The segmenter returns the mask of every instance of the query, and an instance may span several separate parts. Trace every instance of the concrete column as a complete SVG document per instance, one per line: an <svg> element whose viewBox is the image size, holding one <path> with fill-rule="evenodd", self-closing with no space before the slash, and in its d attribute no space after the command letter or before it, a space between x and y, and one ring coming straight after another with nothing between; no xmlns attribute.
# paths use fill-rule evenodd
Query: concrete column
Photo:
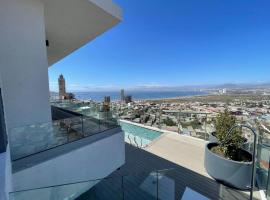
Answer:
<svg viewBox="0 0 270 200"><path fill-rule="evenodd" d="M49 122L51 119L51 114L49 100L48 68L48 64L46 50L44 18L44 8L42 2L39 0L0 0L0 73L2 77L2 89L5 115L7 128L16 127L29 124L44 122Z"/></svg>

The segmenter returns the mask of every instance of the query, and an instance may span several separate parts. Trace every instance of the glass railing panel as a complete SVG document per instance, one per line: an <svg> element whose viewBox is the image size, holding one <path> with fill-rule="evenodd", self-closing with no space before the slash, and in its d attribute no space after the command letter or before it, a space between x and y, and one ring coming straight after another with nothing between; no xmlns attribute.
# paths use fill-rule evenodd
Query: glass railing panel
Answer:
<svg viewBox="0 0 270 200"><path fill-rule="evenodd" d="M118 177L108 178L103 179L99 181L96 185L86 192L82 194L81 195L77 200L120 200L124 199L124 192L123 187L124 189L123 181L123 177L119 176Z"/></svg>
<svg viewBox="0 0 270 200"><path fill-rule="evenodd" d="M143 173L121 176L115 176L102 179L54 186L43 188L35 188L28 190L12 192L8 195L10 200L28 200L32 199L45 200L65 200L69 199L84 200L120 200L118 199L127 200L145 199L150 200L167 199L165 200L184 199L249 199L249 193L224 186L206 177L195 175L193 172L188 178L184 175L180 179L176 177L177 171L160 171L151 171Z"/></svg>
<svg viewBox="0 0 270 200"><path fill-rule="evenodd" d="M92 188L101 180L93 180L95 181L90 181L72 184L62 185L43 188L37 189L27 190L9 193L9 199L12 200L29 200L33 199L44 200L60 200L73 199L80 198L81 195L88 192ZM87 199L95 199L93 195L94 194L90 195L89 195Z"/></svg>
<svg viewBox="0 0 270 200"><path fill-rule="evenodd" d="M67 118L46 123L34 124L10 129L9 134L9 140L11 152L11 156L12 160L16 160L21 158L53 148L62 145L75 141L79 140L85 137L100 133L113 128L118 127L117 121L105 120L101 120L91 117L78 116L78 117Z"/></svg>
<svg viewBox="0 0 270 200"><path fill-rule="evenodd" d="M157 195L158 189L157 172L151 172L147 173L144 173L131 176L124 176L123 185L124 183L124 199L143 199L156 200L158 195L158 193Z"/></svg>
<svg viewBox="0 0 270 200"><path fill-rule="evenodd" d="M193 137L199 138L204 140L208 140L209 134L214 131L211 121L209 121L208 115L204 113L197 113L193 112L195 113L180 113L179 120L180 121L181 133L183 134L187 133L189 135Z"/></svg>
<svg viewBox="0 0 270 200"><path fill-rule="evenodd" d="M268 138L269 133L267 133L267 132L261 123L257 123L257 131L259 138L258 136L257 155L257 181L260 189L265 191L265 193L268 197L270 192L270 191L268 191L270 180L269 173L270 173L269 169L270 155L270 144Z"/></svg>
<svg viewBox="0 0 270 200"><path fill-rule="evenodd" d="M168 169L164 170L161 170L157 172L156 171L157 179L158 183L156 184L158 185L157 190L158 199L163 199L172 200L177 199L175 195L176 193L176 184L174 178L174 173L173 175L174 170Z"/></svg>
<svg viewBox="0 0 270 200"><path fill-rule="evenodd" d="M160 115L160 127L161 129L170 131L179 133L180 130L179 129L178 125L177 116L175 116L175 113L167 113Z"/></svg>
<svg viewBox="0 0 270 200"><path fill-rule="evenodd" d="M214 131L212 123L209 119L207 113L186 113L178 111L163 110L156 121L160 123L159 124L158 126L160 129L175 132L184 135L186 135L198 138L205 140L208 140L210 132Z"/></svg>
<svg viewBox="0 0 270 200"><path fill-rule="evenodd" d="M74 141L83 138L82 126L82 122L81 117L74 117L50 122L23 126L10 129L9 134L9 140L11 152L11 156L12 160L15 160L39 152Z"/></svg>
<svg viewBox="0 0 270 200"><path fill-rule="evenodd" d="M91 102L75 101L59 101L55 102L51 102L51 105L56 107L64 109L78 113L88 117L92 117L94 118L103 120L108 119L114 118L114 112L110 110L111 111L103 111L103 105L100 103Z"/></svg>
<svg viewBox="0 0 270 200"><path fill-rule="evenodd" d="M172 178L173 176L167 174L173 169L169 170L142 172L136 174L132 174L121 176L115 176L99 179L74 183L66 184L62 185L50 186L43 188L35 188L27 190L11 192L9 195L9 200L28 200L32 199L47 200L65 200L69 199L86 200L117 200L121 199L126 200L145 199L149 200L164 199L173 200L175 193L175 184Z"/></svg>
<svg viewBox="0 0 270 200"><path fill-rule="evenodd" d="M269 177L269 168L270 150L270 146L267 146L263 144L258 144L257 149L257 178L259 185L261 189L266 190L267 188L268 181Z"/></svg>

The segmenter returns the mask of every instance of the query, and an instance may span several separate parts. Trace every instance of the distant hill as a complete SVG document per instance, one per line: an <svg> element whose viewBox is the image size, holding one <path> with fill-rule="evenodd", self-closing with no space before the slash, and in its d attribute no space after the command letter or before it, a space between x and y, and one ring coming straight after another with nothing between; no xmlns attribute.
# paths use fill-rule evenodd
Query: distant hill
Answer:
<svg viewBox="0 0 270 200"><path fill-rule="evenodd" d="M255 84L247 83L236 84L232 83L225 83L227 84L211 85L199 85L181 86L165 86L147 87L138 87L133 89L133 90L144 91L192 91L205 90L218 89L222 89L224 88L233 90L234 89L262 89L269 88L270 90L270 83L259 83Z"/></svg>

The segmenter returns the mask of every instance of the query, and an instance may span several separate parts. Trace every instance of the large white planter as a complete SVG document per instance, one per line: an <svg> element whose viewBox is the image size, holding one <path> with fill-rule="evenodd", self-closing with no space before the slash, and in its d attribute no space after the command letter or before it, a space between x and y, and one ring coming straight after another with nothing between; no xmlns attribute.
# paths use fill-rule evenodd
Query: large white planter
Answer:
<svg viewBox="0 0 270 200"><path fill-rule="evenodd" d="M219 145L216 143L208 143L205 148L205 158L204 162L205 168L207 172L210 176L226 185L239 189L246 190L250 188L252 173L252 162L240 162L231 160L221 157L210 150L213 147ZM252 155L248 152L244 150L241 149L241 153L245 153L247 155L252 159Z"/></svg>

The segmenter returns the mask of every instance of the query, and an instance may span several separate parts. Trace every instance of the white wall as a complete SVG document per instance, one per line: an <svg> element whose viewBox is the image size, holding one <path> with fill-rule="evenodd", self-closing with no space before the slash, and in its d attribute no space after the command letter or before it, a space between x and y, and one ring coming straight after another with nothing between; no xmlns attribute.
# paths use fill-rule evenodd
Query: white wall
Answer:
<svg viewBox="0 0 270 200"><path fill-rule="evenodd" d="M29 189L49 186L92 180L103 178L107 176L125 163L125 152L124 133L120 132L111 136L110 136L83 147L39 164L13 174L13 191ZM43 194L44 198L40 197L36 199L49 199L55 196L60 199L65 199L61 197L69 196L76 192L82 191L81 193L89 189L92 182L91 182L80 185L67 186L66 188L58 187L51 189L44 189L38 192L32 191L28 193L23 192L17 195L17 199L35 199L33 195ZM21 194L21 198L18 198Z"/></svg>
<svg viewBox="0 0 270 200"><path fill-rule="evenodd" d="M122 19L122 9L115 4L112 0L90 0L88 1L92 2L102 8L110 13L114 16L119 17L117 18Z"/></svg>
<svg viewBox="0 0 270 200"><path fill-rule="evenodd" d="M2 77L1 73L1 69L0 71L0 89L2 86L2 78L1 75Z"/></svg>
<svg viewBox="0 0 270 200"><path fill-rule="evenodd" d="M4 199L2 200L6 199L6 182L5 184L6 179L5 175L6 163L6 153L0 153L0 170L1 168L0 173L0 198L1 200Z"/></svg>
<svg viewBox="0 0 270 200"><path fill-rule="evenodd" d="M31 124L41 122L46 122L50 121L51 117L49 102L48 68L45 39L43 4L38 0L0 0L0 7L0 72L2 76L2 85L4 106L7 128L15 127L26 124Z"/></svg>
<svg viewBox="0 0 270 200"><path fill-rule="evenodd" d="M10 196L9 200L58 200L65 199L72 200L77 198L82 194L87 191L97 183L98 182L86 182L84 183L77 183L79 184L61 186L54 188L47 188L34 190L25 192L13 193Z"/></svg>
<svg viewBox="0 0 270 200"><path fill-rule="evenodd" d="M0 200L4 200L8 199L9 193L11 190L11 166L10 157L9 146L7 146L7 152L3 153L0 154Z"/></svg>

